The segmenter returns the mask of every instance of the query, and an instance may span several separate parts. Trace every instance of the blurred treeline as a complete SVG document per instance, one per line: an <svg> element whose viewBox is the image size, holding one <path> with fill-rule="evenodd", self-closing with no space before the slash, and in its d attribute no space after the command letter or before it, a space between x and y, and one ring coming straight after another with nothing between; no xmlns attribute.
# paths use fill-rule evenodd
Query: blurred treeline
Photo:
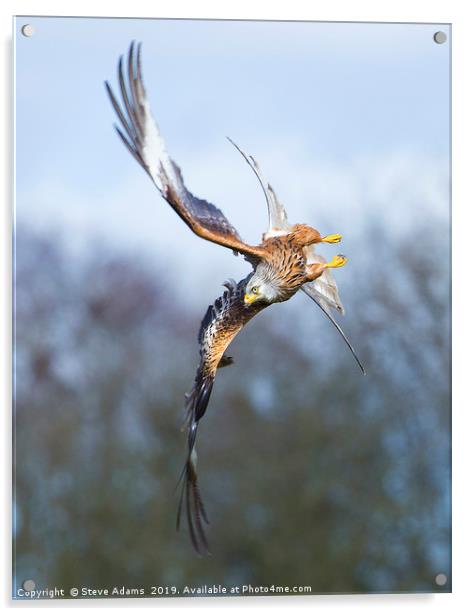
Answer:
<svg viewBox="0 0 471 616"><path fill-rule="evenodd" d="M262 312L232 345L235 364L219 373L210 406L198 433L200 484L211 521L209 535L213 556L202 560L193 553L185 530L176 534L177 481L185 455L183 396L191 385L198 358L196 332L211 296L200 305L188 304L176 292L163 263L160 270L142 260L97 245L86 258L73 256L57 237L40 235L20 225L16 233L16 345L15 350L16 444L16 583L33 578L38 586L94 587L202 584L311 585L313 592L436 590L435 576L443 571L450 580L450 367L448 238L430 225L394 242L378 229L369 230L375 246L341 283L342 296L349 312L344 324L369 372L363 377L332 327L305 294Z"/></svg>

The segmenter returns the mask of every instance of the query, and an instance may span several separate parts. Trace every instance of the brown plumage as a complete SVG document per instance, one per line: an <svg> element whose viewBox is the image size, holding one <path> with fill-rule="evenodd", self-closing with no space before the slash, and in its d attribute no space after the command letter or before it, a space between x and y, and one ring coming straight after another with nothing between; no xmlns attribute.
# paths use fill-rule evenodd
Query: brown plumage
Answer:
<svg viewBox="0 0 471 616"><path fill-rule="evenodd" d="M119 103L108 83L106 88L121 125L115 129L130 152L148 174L164 198L194 233L202 238L238 252L252 265L253 271L238 283L231 281L225 283L226 291L207 310L199 331L200 361L191 392L186 397L187 425L187 457L182 473L182 489L177 516L177 527L179 527L182 513L185 508L190 537L197 552L201 554L210 553L204 527L208 520L197 483L195 442L198 424L206 411L218 368L231 364L233 359L225 355L227 347L250 319L271 304L286 301L302 288L327 315L344 338L363 371L363 369L351 345L330 313L331 307L343 312L335 282L329 269L343 266L347 259L338 254L329 264L315 252L314 246L322 242L335 243L341 240L339 235L322 236L317 230L307 225L290 225L284 209L272 188L263 178L256 162L231 141L254 171L263 189L269 212L269 227L258 246L246 244L221 211L211 203L196 197L186 188L180 169L168 155L158 128L152 116L142 79L141 58L141 45L136 48L133 42L130 47L125 71L123 59L119 60L118 75L122 104Z"/></svg>

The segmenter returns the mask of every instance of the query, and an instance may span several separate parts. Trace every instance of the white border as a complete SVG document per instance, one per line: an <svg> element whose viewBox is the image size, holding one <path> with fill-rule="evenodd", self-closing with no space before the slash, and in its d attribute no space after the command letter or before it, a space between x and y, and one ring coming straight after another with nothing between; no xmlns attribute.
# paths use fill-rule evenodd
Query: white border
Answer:
<svg viewBox="0 0 471 616"><path fill-rule="evenodd" d="M4 395L3 433L5 437L3 484L5 522L2 535L1 577L3 583L2 603L11 609L58 608L97 610L151 608L160 610L190 609L196 613L213 609L269 610L274 614L294 607L302 611L326 609L335 614L347 609L350 615L383 612L441 613L445 610L458 613L467 603L469 529L471 518L469 490L470 448L469 402L466 385L470 360L465 354L469 337L469 273L467 269L467 225L471 203L469 196L470 159L469 115L471 107L469 74L470 42L469 20L465 1L457 0L426 1L414 0L350 0L308 1L294 0L270 4L261 0L241 0L229 2L178 0L171 2L135 0L120 3L91 0L36 0L4 0L0 4L2 45L1 82L6 96L2 97L2 135L9 136L12 130L11 79L11 15L43 15L220 18L356 21L377 21L453 23L453 345L454 372L453 381L453 593L437 595L359 595L264 598L157 600L143 599L114 602L110 600L13 602L9 599L11 586L10 559L11 555L10 526L10 463L11 333L10 272L11 264L10 213L11 191L11 139L6 138L1 153L0 170L5 204L1 219L1 276L2 290L0 340L4 352L1 357L0 390ZM446 255L424 255L424 258L446 258Z"/></svg>

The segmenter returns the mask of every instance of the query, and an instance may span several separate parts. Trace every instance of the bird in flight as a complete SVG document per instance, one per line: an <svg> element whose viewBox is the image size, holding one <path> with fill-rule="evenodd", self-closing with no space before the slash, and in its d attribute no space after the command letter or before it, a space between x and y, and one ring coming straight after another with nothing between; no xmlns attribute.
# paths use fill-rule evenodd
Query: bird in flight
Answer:
<svg viewBox="0 0 471 616"><path fill-rule="evenodd" d="M337 243L342 239L340 234L322 236L316 229L305 224L289 224L285 210L270 184L266 182L255 159L247 155L230 139L255 174L263 190L268 209L269 225L259 245L246 244L219 208L193 195L186 187L179 167L169 156L158 127L152 115L142 78L141 46L131 42L126 62L121 56L118 65L118 79L121 98L120 103L107 81L105 86L119 121L115 128L127 149L148 174L162 196L192 231L200 237L230 249L237 255L241 254L252 267L252 271L241 281L227 280L224 284L226 290L207 310L199 329L200 360L191 392L186 395L187 456L181 476L182 490L177 513L177 530L185 509L190 537L195 550L202 555L210 553L205 529L208 519L201 496L197 479L195 442L199 422L206 412L218 368L232 364L232 358L224 353L234 338L253 317L272 304L285 301L301 290L313 299L334 325L348 346L364 374L364 369L351 344L330 312L332 308L344 313L331 269L343 266L347 260L345 256L338 254L329 263L314 249L317 243Z"/></svg>

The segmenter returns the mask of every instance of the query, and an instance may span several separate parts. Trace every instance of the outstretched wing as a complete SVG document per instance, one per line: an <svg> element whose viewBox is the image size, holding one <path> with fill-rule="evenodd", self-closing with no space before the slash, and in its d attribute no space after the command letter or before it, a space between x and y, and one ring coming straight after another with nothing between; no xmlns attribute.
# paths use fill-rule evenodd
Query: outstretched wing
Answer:
<svg viewBox="0 0 471 616"><path fill-rule="evenodd" d="M303 285L302 290L314 300L332 323L344 340L363 372L365 371L351 343L331 313L332 308L336 309L343 315L345 311L341 302L336 281L331 271L327 269L316 280ZM273 237L290 233L292 229L283 206L277 197L272 187L264 178L257 162L254 157L246 154L229 136L228 139L243 157L255 173L263 190L268 207L269 223L267 232L263 236L263 240ZM315 251L314 245L304 247L307 264L325 262L324 258Z"/></svg>
<svg viewBox="0 0 471 616"><path fill-rule="evenodd" d="M199 422L206 411L218 368L229 365L233 360L224 355L226 349L245 324L267 305L259 303L245 305L243 297L249 276L239 282L229 281L225 283L227 291L208 308L201 324L198 339L200 346L200 361L192 389L186 398L187 421L188 431L187 441L188 449L187 458L181 475L182 489L177 515L177 529L179 529L183 510L185 510L190 537L195 550L201 554L209 554L209 549L204 526L208 519L199 489L196 467L196 457L195 442Z"/></svg>
<svg viewBox="0 0 471 616"><path fill-rule="evenodd" d="M133 156L149 175L162 195L193 232L203 238L243 254L252 262L257 262L264 254L264 249L244 243L235 229L220 210L212 204L196 197L186 188L180 169L169 156L157 125L153 118L143 83L141 65L141 43L137 47L137 54L133 41L129 50L127 64L127 83L125 77L122 56L118 65L118 76L122 102L119 103L108 82L104 82L111 101L121 125L115 127L123 142Z"/></svg>

